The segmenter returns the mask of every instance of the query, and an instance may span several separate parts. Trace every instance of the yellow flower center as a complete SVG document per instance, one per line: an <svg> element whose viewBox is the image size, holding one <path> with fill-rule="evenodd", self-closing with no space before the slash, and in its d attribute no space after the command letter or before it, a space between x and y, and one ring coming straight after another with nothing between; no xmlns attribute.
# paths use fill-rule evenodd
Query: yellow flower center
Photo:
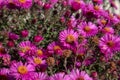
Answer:
<svg viewBox="0 0 120 80"><path fill-rule="evenodd" d="M74 36L70 34L70 35L67 36L66 41L66 42L71 43L75 41L75 40Z"/></svg>
<svg viewBox="0 0 120 80"><path fill-rule="evenodd" d="M42 50L37 50L37 55L42 56L43 54Z"/></svg>
<svg viewBox="0 0 120 80"><path fill-rule="evenodd" d="M105 25L107 21L105 20L101 20L101 22L104 26Z"/></svg>
<svg viewBox="0 0 120 80"><path fill-rule="evenodd" d="M75 80L85 80L84 77L80 76L80 77Z"/></svg>
<svg viewBox="0 0 120 80"><path fill-rule="evenodd" d="M30 47L28 46L21 48L21 51L24 53L28 51L29 49L30 51Z"/></svg>
<svg viewBox="0 0 120 80"><path fill-rule="evenodd" d="M18 68L18 72L21 74L26 74L28 71L26 66L19 66Z"/></svg>
<svg viewBox="0 0 120 80"><path fill-rule="evenodd" d="M104 29L106 32L110 32L110 28L109 27L105 27Z"/></svg>
<svg viewBox="0 0 120 80"><path fill-rule="evenodd" d="M19 0L20 3L25 3L27 1L25 0Z"/></svg>
<svg viewBox="0 0 120 80"><path fill-rule="evenodd" d="M114 45L115 45L113 41L108 41L107 44L109 47L114 47Z"/></svg>
<svg viewBox="0 0 120 80"><path fill-rule="evenodd" d="M54 51L61 50L60 46L54 46Z"/></svg>
<svg viewBox="0 0 120 80"><path fill-rule="evenodd" d="M42 62L43 61L39 58L34 58L34 63L37 64L41 64Z"/></svg>
<svg viewBox="0 0 120 80"><path fill-rule="evenodd" d="M92 29L88 26L84 27L84 29L85 32L90 32L91 30Z"/></svg>
<svg viewBox="0 0 120 80"><path fill-rule="evenodd" d="M94 6L94 9L98 11L100 9L99 6L95 5L97 6Z"/></svg>

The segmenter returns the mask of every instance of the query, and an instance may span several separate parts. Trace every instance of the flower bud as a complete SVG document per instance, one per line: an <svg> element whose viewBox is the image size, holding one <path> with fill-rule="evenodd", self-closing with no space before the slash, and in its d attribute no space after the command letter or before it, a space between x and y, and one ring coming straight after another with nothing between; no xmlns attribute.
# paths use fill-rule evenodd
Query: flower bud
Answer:
<svg viewBox="0 0 120 80"><path fill-rule="evenodd" d="M49 66L54 66L55 64L55 59L52 57L48 57L46 61Z"/></svg>

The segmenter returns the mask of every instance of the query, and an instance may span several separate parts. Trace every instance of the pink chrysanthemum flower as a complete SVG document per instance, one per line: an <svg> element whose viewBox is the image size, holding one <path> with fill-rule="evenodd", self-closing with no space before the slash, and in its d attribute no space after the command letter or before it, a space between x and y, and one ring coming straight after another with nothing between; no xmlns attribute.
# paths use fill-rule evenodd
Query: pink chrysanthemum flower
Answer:
<svg viewBox="0 0 120 80"><path fill-rule="evenodd" d="M85 71L81 71L81 73L77 68L76 70L72 70L70 74L69 73L70 80L93 80Z"/></svg>
<svg viewBox="0 0 120 80"><path fill-rule="evenodd" d="M57 54L61 55L62 53L62 49L59 43L55 42L53 42L49 44L47 48L49 53L52 54L56 53Z"/></svg>
<svg viewBox="0 0 120 80"><path fill-rule="evenodd" d="M31 80L32 76L31 75L33 71L34 73L34 69L35 70L33 65L25 63L24 65L22 62L17 62L19 63L13 63L10 68L10 72L12 76L13 75L17 80L21 79L19 80Z"/></svg>
<svg viewBox="0 0 120 80"><path fill-rule="evenodd" d="M67 74L66 76L65 73L57 73L53 75L48 79L51 80L70 80L70 79Z"/></svg>
<svg viewBox="0 0 120 80"><path fill-rule="evenodd" d="M32 0L15 0L15 2L16 6L26 9L30 8L32 5Z"/></svg>
<svg viewBox="0 0 120 80"><path fill-rule="evenodd" d="M92 22L88 22L88 24L85 22L80 25L78 27L79 34L85 36L86 37L90 37L96 35L98 32L98 27L94 24Z"/></svg>
<svg viewBox="0 0 120 80"><path fill-rule="evenodd" d="M69 30L64 30L60 32L59 37L60 42L64 45L62 46L68 47L66 48L70 48L72 44L74 44L78 39L78 33L71 29L67 29Z"/></svg>
<svg viewBox="0 0 120 80"><path fill-rule="evenodd" d="M105 15L106 18L106 20L107 18L110 23L110 25L116 24L120 22L120 21L117 16L118 15L115 15L111 13L107 13L106 17Z"/></svg>
<svg viewBox="0 0 120 80"><path fill-rule="evenodd" d="M103 27L104 26L108 24L108 23L107 19L101 18L103 19L98 19L97 22L99 25Z"/></svg>
<svg viewBox="0 0 120 80"><path fill-rule="evenodd" d="M72 9L76 11L83 7L84 7L85 4L83 0L68 0L68 4L72 7Z"/></svg>
<svg viewBox="0 0 120 80"><path fill-rule="evenodd" d="M112 34L107 34L102 37L101 38L99 41L99 46L101 50L102 53L106 55L105 56L109 55L107 56L111 55L110 56L115 52L120 50L120 38L118 36L110 35Z"/></svg>
<svg viewBox="0 0 120 80"><path fill-rule="evenodd" d="M46 61L45 60L39 57L30 57L32 58L28 58L28 63L35 65L33 66L42 65L46 63Z"/></svg>
<svg viewBox="0 0 120 80"><path fill-rule="evenodd" d="M20 56L29 55L30 55L34 54L36 49L35 45L34 45L29 41L22 41L24 42L20 42L18 46L19 48L19 52Z"/></svg>
<svg viewBox="0 0 120 80"><path fill-rule="evenodd" d="M103 33L106 34L114 34L114 29L111 27L104 27L102 30Z"/></svg>
<svg viewBox="0 0 120 80"><path fill-rule="evenodd" d="M34 74L33 80L48 80L48 75L45 73L40 73L42 72L36 73L38 72L35 73Z"/></svg>

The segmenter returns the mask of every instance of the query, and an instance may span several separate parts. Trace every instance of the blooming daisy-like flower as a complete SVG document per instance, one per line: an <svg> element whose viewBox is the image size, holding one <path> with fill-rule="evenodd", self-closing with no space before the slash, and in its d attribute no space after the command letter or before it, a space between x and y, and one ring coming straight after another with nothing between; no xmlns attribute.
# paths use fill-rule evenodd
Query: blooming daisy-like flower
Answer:
<svg viewBox="0 0 120 80"><path fill-rule="evenodd" d="M53 75L48 79L51 80L70 80L70 79L67 74L66 76L65 73L57 73Z"/></svg>
<svg viewBox="0 0 120 80"><path fill-rule="evenodd" d="M107 14L106 12L105 18L106 16L106 20L107 18L110 24L108 25L111 25L119 23L120 21L117 16L118 15L111 14L113 13L108 12Z"/></svg>
<svg viewBox="0 0 120 80"><path fill-rule="evenodd" d="M46 63L46 61L39 57L32 57L28 59L28 63L35 65L33 66L41 65Z"/></svg>
<svg viewBox="0 0 120 80"><path fill-rule="evenodd" d="M44 73L41 72L37 73L38 72L34 73L34 75L33 80L48 80L48 75Z"/></svg>
<svg viewBox="0 0 120 80"><path fill-rule="evenodd" d="M81 71L81 73L77 68L76 70L72 70L70 74L69 73L70 80L93 80L85 71Z"/></svg>
<svg viewBox="0 0 120 80"><path fill-rule="evenodd" d="M99 25L103 27L104 26L108 24L108 23L107 19L103 19L105 18L102 19L98 19L97 22Z"/></svg>
<svg viewBox="0 0 120 80"><path fill-rule="evenodd" d="M22 62L17 62L19 63L13 63L10 68L10 72L12 76L13 75L17 80L21 79L19 80L31 80L32 76L31 75L34 70L35 70L33 65L25 63L24 65Z"/></svg>
<svg viewBox="0 0 120 80"><path fill-rule="evenodd" d="M53 42L49 44L47 48L49 53L52 54L56 53L57 54L61 55L62 53L62 49L60 45L60 44L57 43L57 42Z"/></svg>
<svg viewBox="0 0 120 80"><path fill-rule="evenodd" d="M60 42L64 45L62 46L68 47L66 48L70 48L72 44L73 44L77 41L78 37L78 33L71 29L67 29L69 30L64 30L60 32L59 37Z"/></svg>
<svg viewBox="0 0 120 80"><path fill-rule="evenodd" d="M16 6L26 9L30 8L32 5L32 0L15 0L15 2Z"/></svg>
<svg viewBox="0 0 120 80"><path fill-rule="evenodd" d="M19 52L20 56L23 56L27 54L27 55L31 55L35 53L36 48L35 45L34 45L29 41L22 41L24 42L20 42L18 46L19 48Z"/></svg>
<svg viewBox="0 0 120 80"><path fill-rule="evenodd" d="M94 24L92 22L88 22L88 24L85 22L82 23L82 24L78 26L78 30L80 35L82 35L86 37L90 37L96 35L98 31L98 27Z"/></svg>
<svg viewBox="0 0 120 80"><path fill-rule="evenodd" d="M104 34L114 34L114 29L111 27L104 27L102 31Z"/></svg>
<svg viewBox="0 0 120 80"><path fill-rule="evenodd" d="M111 55L115 52L120 50L120 38L118 36L110 35L112 34L107 34L102 37L101 38L99 41L99 46L101 50L101 52L107 56L107 55Z"/></svg>

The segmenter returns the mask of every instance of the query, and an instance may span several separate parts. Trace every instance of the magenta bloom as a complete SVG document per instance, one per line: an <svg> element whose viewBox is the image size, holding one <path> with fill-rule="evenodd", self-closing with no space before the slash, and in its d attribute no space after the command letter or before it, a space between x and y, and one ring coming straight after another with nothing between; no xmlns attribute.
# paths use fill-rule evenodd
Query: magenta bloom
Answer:
<svg viewBox="0 0 120 80"><path fill-rule="evenodd" d="M53 75L48 79L51 80L70 80L69 76L65 75L65 73L57 73Z"/></svg>
<svg viewBox="0 0 120 80"><path fill-rule="evenodd" d="M39 65L43 65L47 62L45 60L39 57L32 57L28 58L28 63L33 64L35 66Z"/></svg>
<svg viewBox="0 0 120 80"><path fill-rule="evenodd" d="M78 39L78 33L71 29L67 29L69 30L64 30L60 32L59 37L60 42L64 45L63 46L70 48L72 44L74 44Z"/></svg>
<svg viewBox="0 0 120 80"><path fill-rule="evenodd" d="M107 34L102 37L101 38L99 41L99 46L101 50L102 53L106 55L104 56L111 55L115 52L118 51L120 51L120 38L117 36L112 35L108 34Z"/></svg>
<svg viewBox="0 0 120 80"><path fill-rule="evenodd" d="M77 69L75 70L71 70L73 71L69 74L70 80L93 80L85 71L81 71L81 72Z"/></svg>
<svg viewBox="0 0 120 80"><path fill-rule="evenodd" d="M41 42L43 39L43 37L39 35L35 35L37 36L34 36L34 42Z"/></svg>
<svg viewBox="0 0 120 80"><path fill-rule="evenodd" d="M114 34L114 29L111 27L104 27L102 30L103 33L106 34Z"/></svg>
<svg viewBox="0 0 120 80"><path fill-rule="evenodd" d="M18 35L14 33L10 32L9 35L9 39L14 40L15 40L19 39L19 35Z"/></svg>
<svg viewBox="0 0 120 80"><path fill-rule="evenodd" d="M31 55L35 53L36 47L36 46L29 41L22 41L24 42L20 42L18 46L19 48L19 52L20 56L29 55Z"/></svg>
<svg viewBox="0 0 120 80"><path fill-rule="evenodd" d="M32 5L32 0L15 0L15 2L16 6L26 9L30 8Z"/></svg>
<svg viewBox="0 0 120 80"><path fill-rule="evenodd" d="M32 80L30 79L34 76L31 76L32 72L35 70L33 65L25 63L24 65L22 62L17 62L19 63L13 63L10 68L10 74L14 76L17 80L21 79L22 80Z"/></svg>
<svg viewBox="0 0 120 80"><path fill-rule="evenodd" d="M45 73L40 73L42 72L36 73L38 72L35 73L34 74L33 80L48 80L48 75Z"/></svg>
<svg viewBox="0 0 120 80"><path fill-rule="evenodd" d="M94 24L91 22L85 23L87 22L83 22L82 24L78 26L78 30L80 35L82 35L86 37L90 37L96 35L98 32L98 27Z"/></svg>
<svg viewBox="0 0 120 80"><path fill-rule="evenodd" d="M25 30L21 31L21 36L23 37L27 37L29 33L29 31L28 30Z"/></svg>
<svg viewBox="0 0 120 80"><path fill-rule="evenodd" d="M72 9L76 11L85 6L85 4L83 0L69 0L68 3L71 7Z"/></svg>
<svg viewBox="0 0 120 80"><path fill-rule="evenodd" d="M49 53L52 54L56 53L57 54L61 55L62 53L62 49L60 45L60 44L57 43L57 42L53 42L49 44L47 48Z"/></svg>

